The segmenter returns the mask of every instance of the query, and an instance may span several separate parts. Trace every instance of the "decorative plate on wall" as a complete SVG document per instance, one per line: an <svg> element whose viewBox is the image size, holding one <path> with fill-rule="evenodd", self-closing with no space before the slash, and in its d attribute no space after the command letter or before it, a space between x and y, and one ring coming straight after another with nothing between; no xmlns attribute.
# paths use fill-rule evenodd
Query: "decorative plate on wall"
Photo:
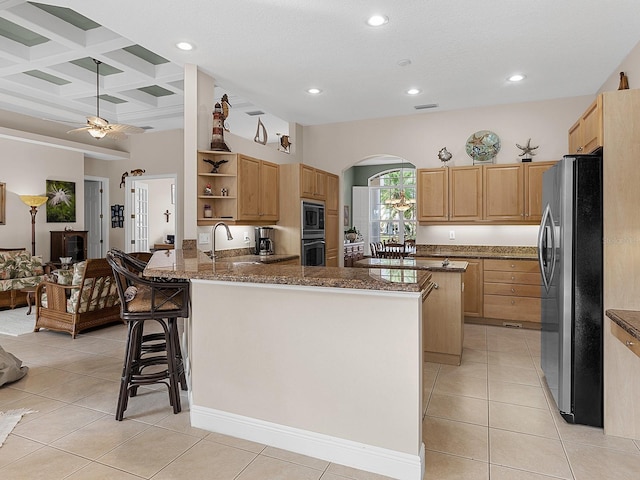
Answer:
<svg viewBox="0 0 640 480"><path fill-rule="evenodd" d="M472 158L474 163L487 163L492 161L500 150L500 140L497 134L486 130L474 132L468 139L465 146L467 154Z"/></svg>

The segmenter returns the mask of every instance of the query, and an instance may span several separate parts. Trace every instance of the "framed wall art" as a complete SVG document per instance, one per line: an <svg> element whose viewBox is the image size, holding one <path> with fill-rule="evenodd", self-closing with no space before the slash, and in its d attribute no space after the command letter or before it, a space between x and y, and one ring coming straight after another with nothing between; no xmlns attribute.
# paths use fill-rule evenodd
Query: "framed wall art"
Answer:
<svg viewBox="0 0 640 480"><path fill-rule="evenodd" d="M112 228L124 228L124 205L115 204L111 206L111 218Z"/></svg>
<svg viewBox="0 0 640 480"><path fill-rule="evenodd" d="M76 205L75 182L54 180L46 180L46 193L48 200L46 204L47 220L48 223L70 223L76 221Z"/></svg>

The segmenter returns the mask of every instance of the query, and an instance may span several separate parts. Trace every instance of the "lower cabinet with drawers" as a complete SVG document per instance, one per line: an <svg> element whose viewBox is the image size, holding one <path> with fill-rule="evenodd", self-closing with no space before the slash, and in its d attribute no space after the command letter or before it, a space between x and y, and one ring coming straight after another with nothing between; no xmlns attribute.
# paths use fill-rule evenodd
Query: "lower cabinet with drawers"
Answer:
<svg viewBox="0 0 640 480"><path fill-rule="evenodd" d="M502 322L489 322L494 323L534 328L539 328L541 311L541 277L537 261L533 260L501 260L485 259L483 273L483 318L488 319L495 319Z"/></svg>

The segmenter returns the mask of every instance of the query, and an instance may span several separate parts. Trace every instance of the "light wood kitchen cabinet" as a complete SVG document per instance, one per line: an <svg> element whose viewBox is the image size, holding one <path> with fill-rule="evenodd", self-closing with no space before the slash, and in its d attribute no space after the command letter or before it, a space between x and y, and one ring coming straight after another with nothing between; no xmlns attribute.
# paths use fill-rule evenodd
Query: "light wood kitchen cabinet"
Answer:
<svg viewBox="0 0 640 480"><path fill-rule="evenodd" d="M464 336L464 323L463 306L464 298L461 294L462 288L462 272L439 272L433 271L431 281L437 284L423 303L423 337L424 359L426 361L456 365L460 365L462 353Z"/></svg>
<svg viewBox="0 0 640 480"><path fill-rule="evenodd" d="M483 260L476 258L456 258L453 260L468 263L467 268L463 275L464 317L483 317ZM416 257L421 259L441 262L445 259L442 257Z"/></svg>
<svg viewBox="0 0 640 480"><path fill-rule="evenodd" d="M245 224L273 224L279 220L279 165L244 155L225 152L198 151L197 172L197 225L213 225L220 221L232 224L241 222ZM216 172L212 172L213 166L204 160L215 162L227 161L219 165Z"/></svg>
<svg viewBox="0 0 640 480"><path fill-rule="evenodd" d="M483 309L485 318L507 321L502 323L517 322L524 322L524 326L535 326L540 324L541 305L541 278L537 261L533 260L502 260L484 259L484 282Z"/></svg>
<svg viewBox="0 0 640 480"><path fill-rule="evenodd" d="M325 221L325 260L326 266L339 266L339 240L340 236L339 231L339 214L338 210L339 202L339 176L325 172L321 172L326 179ZM316 173L320 172L316 169Z"/></svg>
<svg viewBox="0 0 640 480"><path fill-rule="evenodd" d="M482 219L483 209L483 173L482 166L470 166L466 167L455 167L450 169L449 176L449 220L453 222L466 221L476 221Z"/></svg>
<svg viewBox="0 0 640 480"><path fill-rule="evenodd" d="M484 211L483 220L539 223L542 212L542 180L544 172L557 162L531 162L519 164L490 165L484 166L483 178L484 204Z"/></svg>
<svg viewBox="0 0 640 480"><path fill-rule="evenodd" d="M418 221L423 222L445 222L449 220L449 168L439 168L435 169L417 169L418 206Z"/></svg>
<svg viewBox="0 0 640 480"><path fill-rule="evenodd" d="M602 95L598 95L592 103L569 130L569 153L590 153L603 146L604 137L603 130L603 106Z"/></svg>
<svg viewBox="0 0 640 480"><path fill-rule="evenodd" d="M484 209L483 214L483 219L488 220L519 221L523 220L524 214L524 170L522 164L506 164L504 165L492 165L484 167L483 178Z"/></svg>
<svg viewBox="0 0 640 480"><path fill-rule="evenodd" d="M325 265L335 267L339 266L339 259L338 255L339 251L339 244L338 240L339 234L338 232L339 218L337 211L330 211L325 208Z"/></svg>
<svg viewBox="0 0 640 480"><path fill-rule="evenodd" d="M301 197L311 199L326 201L327 181L327 172L300 163L301 173Z"/></svg>
<svg viewBox="0 0 640 480"><path fill-rule="evenodd" d="M279 217L279 165L238 154L238 211L237 220L242 221L272 223L277 222Z"/></svg>
<svg viewBox="0 0 640 480"><path fill-rule="evenodd" d="M323 200L325 204L325 262L327 266L337 266L339 262L343 240L339 223L339 177L334 174L299 163L293 164L282 164L279 169L280 181L284 187L279 191L280 205L279 235L276 245L277 253L296 254L301 255L301 199ZM318 195L322 191L323 199ZM316 192L315 197L312 192Z"/></svg>
<svg viewBox="0 0 640 480"><path fill-rule="evenodd" d="M553 161L548 162L533 162L524 164L524 188L525 192L524 207L524 211L525 221L534 223L538 223L541 221L543 205L542 200L543 173L558 162Z"/></svg>
<svg viewBox="0 0 640 480"><path fill-rule="evenodd" d="M469 223L482 220L482 166L470 166L433 169L419 169L417 173L418 221L428 223L454 222L459 223Z"/></svg>
<svg viewBox="0 0 640 480"><path fill-rule="evenodd" d="M464 288L464 317L470 317L479 318L483 316L483 260L470 258L456 258L455 261L464 261L468 263L468 267L463 276Z"/></svg>

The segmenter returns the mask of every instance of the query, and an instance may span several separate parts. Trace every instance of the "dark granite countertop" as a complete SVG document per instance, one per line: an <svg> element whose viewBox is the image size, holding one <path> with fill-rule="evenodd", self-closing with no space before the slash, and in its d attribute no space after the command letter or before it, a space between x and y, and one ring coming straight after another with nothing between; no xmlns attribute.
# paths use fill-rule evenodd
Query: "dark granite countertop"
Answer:
<svg viewBox="0 0 640 480"><path fill-rule="evenodd" d="M611 309L606 310L606 314L611 320L636 339L640 340L640 311Z"/></svg>
<svg viewBox="0 0 640 480"><path fill-rule="evenodd" d="M230 257L213 262L206 254L197 250L177 250L156 251L144 271L145 276L154 277L210 280L281 285L295 285L403 292L423 292L429 288L431 275L428 271L375 268L311 267L296 265L280 265L276 263L258 263L252 260L244 261L227 261Z"/></svg>
<svg viewBox="0 0 640 480"><path fill-rule="evenodd" d="M528 260L537 260L537 251L536 247L526 246L489 246L467 245L417 245L416 250L415 257L435 257L458 258L495 259Z"/></svg>
<svg viewBox="0 0 640 480"><path fill-rule="evenodd" d="M450 272L465 272L469 263L462 261L450 261L448 265L444 266L442 261L428 260L418 258L391 259L381 258L366 258L355 262L353 267L368 268L392 268Z"/></svg>
<svg viewBox="0 0 640 480"><path fill-rule="evenodd" d="M216 258L216 262L221 263L243 263L252 262L264 264L269 264L282 262L290 260L299 259L298 255L273 254L271 255L247 255L231 256L219 258Z"/></svg>

